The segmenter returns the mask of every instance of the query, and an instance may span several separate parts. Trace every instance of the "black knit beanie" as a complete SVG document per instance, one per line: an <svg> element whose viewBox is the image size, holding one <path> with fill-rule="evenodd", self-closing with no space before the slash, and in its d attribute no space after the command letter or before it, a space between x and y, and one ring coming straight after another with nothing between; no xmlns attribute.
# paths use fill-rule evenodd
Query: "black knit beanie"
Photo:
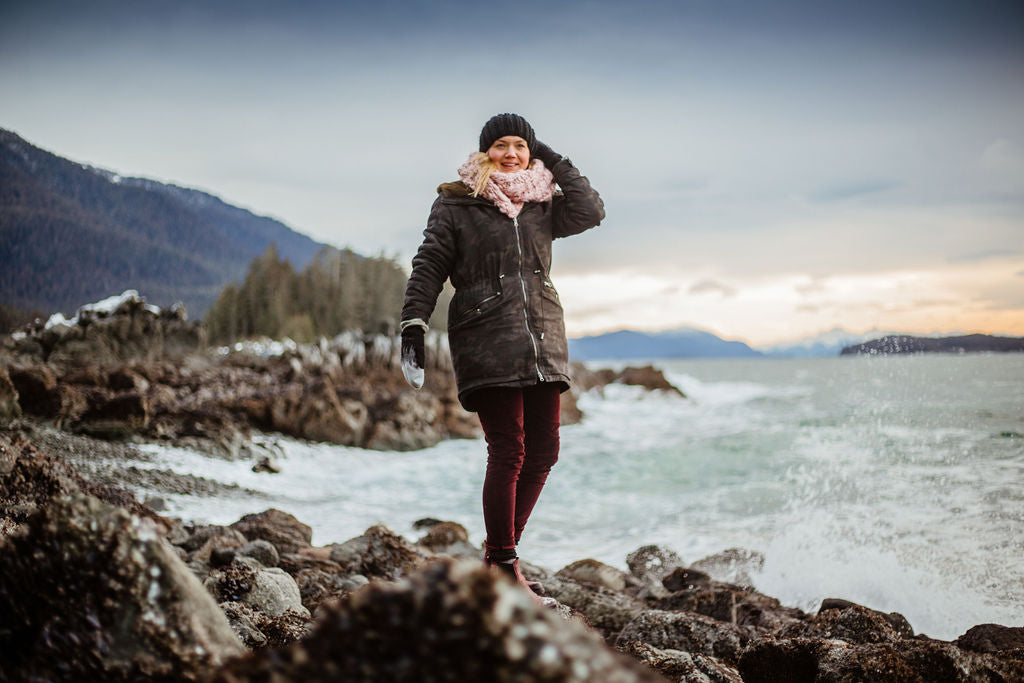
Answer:
<svg viewBox="0 0 1024 683"><path fill-rule="evenodd" d="M480 152L486 152L495 140L508 135L517 136L524 139L532 156L536 141L534 131L530 124L521 116L511 113L503 113L491 117L484 125L480 135Z"/></svg>

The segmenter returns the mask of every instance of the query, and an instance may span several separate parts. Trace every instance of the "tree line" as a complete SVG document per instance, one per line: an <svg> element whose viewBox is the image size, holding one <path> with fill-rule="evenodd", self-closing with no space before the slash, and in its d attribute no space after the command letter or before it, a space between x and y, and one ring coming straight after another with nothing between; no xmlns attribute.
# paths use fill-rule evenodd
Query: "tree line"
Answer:
<svg viewBox="0 0 1024 683"><path fill-rule="evenodd" d="M263 254L252 261L242 284L230 284L224 288L204 319L212 343L223 344L250 337L265 336L277 339L288 337L300 342L309 342L321 337L331 337L348 330L390 334L396 334L408 276L396 261L383 256L365 257L347 249L323 248L305 269L297 272L288 261L280 258L275 245L270 245ZM444 327L446 303L442 301L430 325Z"/></svg>

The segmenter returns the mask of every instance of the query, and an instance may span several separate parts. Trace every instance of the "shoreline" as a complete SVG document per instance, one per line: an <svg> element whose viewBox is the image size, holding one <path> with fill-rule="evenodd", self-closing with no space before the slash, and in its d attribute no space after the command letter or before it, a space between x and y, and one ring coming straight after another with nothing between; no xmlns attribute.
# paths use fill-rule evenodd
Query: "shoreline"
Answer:
<svg viewBox="0 0 1024 683"><path fill-rule="evenodd" d="M320 638L352 620L365 620L366 627L429 596L465 606L483 625L496 616L482 603L470 609L477 589L520 606L499 630L542 623L551 634L542 644L522 645L535 659L508 659L510 666L543 666L543 644L558 648L565 638L588 650L587 661L600 662L606 677L574 679L570 669L560 680L656 680L656 671L673 680L776 680L787 671L794 676L812 660L817 671L835 670L837 680L853 680L883 660L904 673L915 671L925 678L953 664L975 675L1024 676L1024 629L989 625L976 627L952 643L916 634L905 618L836 599L824 602L815 615L787 606L742 584L719 581L714 575L743 558L726 554L687 565L669 549L644 545L628 556L627 572L588 558L556 570L525 564L526 575L544 584L550 606L536 608L517 587L507 586L480 569L480 553L459 524L425 519L423 538L412 542L379 525L346 542L313 547L310 527L286 513L271 510L250 514L229 525L201 525L165 518L134 500L131 493L83 478L64 456L49 452L19 429L0 430L1 483L4 487L2 575L8 588L0 592L0 613L21 600L12 591L26 580L18 558L51 535L82 540L68 530L113 524L122 543L158 548L137 569L144 576L158 566L189 575L182 583L201 589L186 599L204 603L213 623L223 618L251 651L237 645L221 630L220 656L199 661L185 657L153 665L186 678L222 677L218 680L248 680L285 660L304 672ZM314 666L352 666L384 672L389 665L364 652L321 654ZM125 576L112 583L106 566L86 564L74 570L74 581L101 593L126 582ZM449 638L453 615L441 613L427 627L438 637ZM65 452L86 448L79 456L96 458L92 440L75 437L65 442ZM61 655L75 662L96 652L72 648ZM414 656L417 668L446 654L426 652ZM18 671L39 671L44 662L26 657ZM36 616L50 608L45 595L32 598ZM499 638L494 651L507 656L508 639ZM153 606L163 619L175 603ZM107 662L108 673L122 671L117 663ZM415 646L407 642L400 650L408 657ZM33 562L44 573L49 561ZM83 550L101 553L102 544ZM147 637L136 633L136 648ZM136 517L118 517L130 510Z"/></svg>

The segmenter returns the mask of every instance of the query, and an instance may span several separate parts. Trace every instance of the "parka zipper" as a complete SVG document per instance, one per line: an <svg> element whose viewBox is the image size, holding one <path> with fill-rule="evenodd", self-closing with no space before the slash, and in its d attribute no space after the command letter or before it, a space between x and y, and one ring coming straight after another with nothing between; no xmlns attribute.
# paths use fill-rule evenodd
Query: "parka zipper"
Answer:
<svg viewBox="0 0 1024 683"><path fill-rule="evenodd" d="M528 298L523 271L523 257L518 222L517 217L513 217L519 266L518 270L520 279L524 305L524 320L525 326L533 347L535 358L535 368L540 382L547 381L539 368L539 351L536 339L530 327L528 308Z"/></svg>

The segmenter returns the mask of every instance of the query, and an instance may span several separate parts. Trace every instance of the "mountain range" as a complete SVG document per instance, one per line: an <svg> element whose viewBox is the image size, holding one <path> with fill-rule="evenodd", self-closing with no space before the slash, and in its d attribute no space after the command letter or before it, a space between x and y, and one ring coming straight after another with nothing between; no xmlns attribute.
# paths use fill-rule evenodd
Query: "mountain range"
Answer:
<svg viewBox="0 0 1024 683"><path fill-rule="evenodd" d="M235 207L208 193L146 179L126 177L58 156L32 145L13 132L0 128L0 303L23 310L72 312L79 306L128 289L138 289L150 302L163 307L182 300L193 317L202 317L225 285L242 278L251 260L273 243L279 254L300 269L324 246L271 218Z"/></svg>
<svg viewBox="0 0 1024 683"><path fill-rule="evenodd" d="M689 327L657 332L645 332L630 330L621 330L604 334L570 339L569 344L570 357L579 361L592 360L641 359L693 357L701 358L724 357L734 358L747 357L764 357L763 353L755 350L743 342L725 340L709 332Z"/></svg>

